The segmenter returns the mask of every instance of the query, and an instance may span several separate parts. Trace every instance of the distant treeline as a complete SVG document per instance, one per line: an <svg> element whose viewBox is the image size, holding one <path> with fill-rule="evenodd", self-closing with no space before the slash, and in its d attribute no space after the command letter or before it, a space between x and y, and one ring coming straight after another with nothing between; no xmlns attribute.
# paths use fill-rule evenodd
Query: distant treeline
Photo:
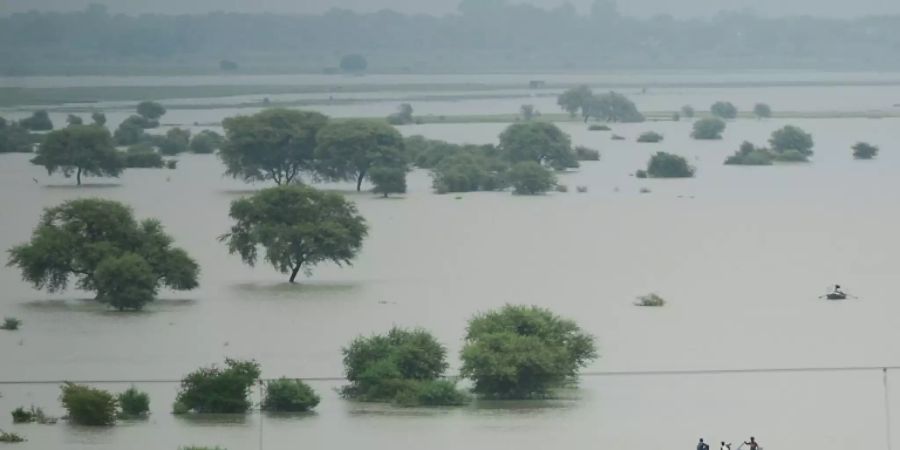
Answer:
<svg viewBox="0 0 900 450"><path fill-rule="evenodd" d="M249 72L337 71L344 55L358 54L367 57L369 72L404 72L535 70L553 71L622 68L802 68L865 69L900 67L900 16L883 16L846 20L805 17L763 18L747 13L722 13L711 19L677 20L667 15L646 19L622 17L610 0L597 0L590 14L582 15L569 5L549 10L528 5L508 4L503 0L464 0L457 13L444 16L406 15L392 11L361 13L335 9L321 15L295 15L212 13L204 15L112 15L102 6L95 5L81 12L60 13L42 12L21 13L0 18L0 72L5 74L110 72L114 71L195 72L219 70Z"/></svg>

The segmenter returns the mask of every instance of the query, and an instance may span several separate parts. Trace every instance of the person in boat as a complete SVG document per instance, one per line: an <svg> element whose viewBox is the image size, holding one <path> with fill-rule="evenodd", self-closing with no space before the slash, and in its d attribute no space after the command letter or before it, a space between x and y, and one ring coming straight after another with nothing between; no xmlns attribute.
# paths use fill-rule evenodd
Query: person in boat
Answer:
<svg viewBox="0 0 900 450"><path fill-rule="evenodd" d="M697 450L709 450L709 448L708 443L707 445L701 437L697 446Z"/></svg>
<svg viewBox="0 0 900 450"><path fill-rule="evenodd" d="M837 284L835 284L832 292L829 296L829 297L836 298L846 298L846 293L842 291L841 286Z"/></svg>
<svg viewBox="0 0 900 450"><path fill-rule="evenodd" d="M744 442L744 445L748 445L750 450L758 450L759 446L754 437L751 436L749 442Z"/></svg>

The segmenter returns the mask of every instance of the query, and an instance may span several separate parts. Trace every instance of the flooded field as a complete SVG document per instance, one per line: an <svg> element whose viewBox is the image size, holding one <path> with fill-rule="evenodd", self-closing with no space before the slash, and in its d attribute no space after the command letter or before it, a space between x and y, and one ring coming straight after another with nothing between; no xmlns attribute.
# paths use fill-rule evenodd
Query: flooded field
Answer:
<svg viewBox="0 0 900 450"><path fill-rule="evenodd" d="M67 425L11 427L8 410L31 403L59 416L57 383L0 385L0 428L16 430L30 439L20 449L170 449L189 444L217 444L237 449L265 449L322 448L538 449L647 448L693 445L698 437L736 442L753 434L768 448L885 447L884 382L880 371L634 376L591 376L594 372L899 365L900 307L895 294L899 241L892 236L900 226L900 119L740 119L729 123L723 141L690 140L691 121L612 125L621 142L576 122L560 123L574 143L600 149L603 157L559 178L571 191L524 198L506 192L436 195L427 171L412 172L408 194L392 200L353 191L349 184L320 185L352 197L372 229L353 267L320 266L303 284L292 286L269 266L246 267L215 238L228 230L228 203L264 185L248 185L223 176L224 166L215 156L181 155L178 170L128 170L121 179L89 179L83 188L28 163L28 155L0 155L0 250L27 240L43 208L74 198L96 196L129 203L140 218L155 216L202 267L199 290L166 294L142 313L112 313L73 290L56 296L32 290L12 268L0 267L0 316L16 316L25 322L18 333L0 333L0 381L133 380L152 395L151 419L97 431ZM245 418L180 419L168 414L181 375L228 357L257 359L265 377L341 378L341 348L357 335L383 331L394 325L427 327L448 347L453 372L467 319L474 313L509 303L542 305L573 319L597 337L601 356L587 370L579 389L568 391L563 399L541 402L478 402L461 409L406 409L346 402L334 392L340 381L311 382L324 399L316 414L288 417L249 415ZM761 100L777 111L887 111L900 99L899 86L674 88L627 93L645 110L676 110L686 103L703 110L715 100L731 100L745 111ZM764 145L772 131L787 124L801 126L817 141L811 164L742 168L721 164L745 140ZM411 124L401 133L464 143L493 143L507 124ZM416 114L513 113L531 97L416 102ZM656 150L683 154L698 168L696 179L642 181L631 176ZM213 123L231 115L254 113L258 108L172 109L161 121L174 125ZM309 106L332 116L382 116L394 111L397 101ZM882 153L873 161L853 161L849 146L863 140L881 147ZM845 302L822 302L816 297L837 282L861 298ZM664 309L634 308L634 297L656 291L670 302ZM900 374L891 371L890 406L900 408ZM666 137L660 144L636 144L638 134L653 129ZM553 96L533 99L542 111L558 112ZM109 112L112 127L131 112ZM11 119L27 114L17 109L0 112ZM97 384L119 392L129 384ZM67 113L51 112L59 127Z"/></svg>

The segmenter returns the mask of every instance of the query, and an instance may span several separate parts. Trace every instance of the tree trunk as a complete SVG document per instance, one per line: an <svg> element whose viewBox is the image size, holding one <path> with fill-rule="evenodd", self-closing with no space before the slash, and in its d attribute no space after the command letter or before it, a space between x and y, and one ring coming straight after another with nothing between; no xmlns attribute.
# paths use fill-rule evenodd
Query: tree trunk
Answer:
<svg viewBox="0 0 900 450"><path fill-rule="evenodd" d="M361 190L361 185L365 177L366 173L365 171L361 171L359 175L357 181L357 192L360 192Z"/></svg>
<svg viewBox="0 0 900 450"><path fill-rule="evenodd" d="M301 267L301 264L297 264L292 271L290 279L290 283L295 283L295 280Z"/></svg>
<svg viewBox="0 0 900 450"><path fill-rule="evenodd" d="M81 184L81 174L82 170L79 166L79 168L77 168L76 176L77 184L79 187Z"/></svg>

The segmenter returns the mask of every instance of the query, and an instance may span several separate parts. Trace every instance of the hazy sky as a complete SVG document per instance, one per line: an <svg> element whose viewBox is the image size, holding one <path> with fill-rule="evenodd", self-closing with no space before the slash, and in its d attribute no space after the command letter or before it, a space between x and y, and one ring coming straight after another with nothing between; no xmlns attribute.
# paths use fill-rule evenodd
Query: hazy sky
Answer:
<svg viewBox="0 0 900 450"><path fill-rule="evenodd" d="M366 11L388 8L409 12L422 12L440 14L455 11L458 0L98 0L0 0L0 14L36 9L41 10L65 10L80 9L91 3L106 3L113 12L137 13L144 12L183 13L195 13L216 10L234 11L303 12L319 12L335 7ZM721 10L751 9L766 16L806 14L837 17L884 14L900 14L900 0L667 0L618 0L619 6L623 14L643 16L664 13L680 17L707 16ZM561 4L566 0L516 0L544 6L553 6ZM585 12L593 0L570 0L568 1Z"/></svg>

